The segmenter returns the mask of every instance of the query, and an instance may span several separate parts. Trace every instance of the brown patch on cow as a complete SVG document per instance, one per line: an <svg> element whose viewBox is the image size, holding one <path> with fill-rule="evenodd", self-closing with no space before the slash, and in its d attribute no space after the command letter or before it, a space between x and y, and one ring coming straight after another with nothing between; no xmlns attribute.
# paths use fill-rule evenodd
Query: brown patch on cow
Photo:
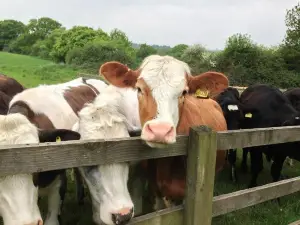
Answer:
<svg viewBox="0 0 300 225"><path fill-rule="evenodd" d="M140 74L141 70L135 70L137 71L132 70L125 65L119 62L114 61L105 63L100 67L99 72L100 76L102 76L111 84L118 87L134 87Z"/></svg>
<svg viewBox="0 0 300 225"><path fill-rule="evenodd" d="M16 113L20 113L27 117L30 122L36 126L41 129L54 129L54 125L46 115L41 113L37 114L34 113L31 109L25 102L21 101L17 101L10 107L9 112L9 114Z"/></svg>
<svg viewBox="0 0 300 225"><path fill-rule="evenodd" d="M11 101L11 97L5 94L4 92L0 91L0 115L6 115L8 111L9 107L9 102Z"/></svg>
<svg viewBox="0 0 300 225"><path fill-rule="evenodd" d="M155 118L157 113L157 105L155 100L152 95L152 93L150 89L146 83L143 78L139 78L136 84L136 89L137 87L140 91L138 93L139 108L139 112L141 124L143 126L146 122Z"/></svg>
<svg viewBox="0 0 300 225"><path fill-rule="evenodd" d="M10 97L12 98L12 97L18 93L22 92L25 88L18 82L14 79L2 74L0 74L0 90Z"/></svg>
<svg viewBox="0 0 300 225"><path fill-rule="evenodd" d="M209 92L209 96L210 98L214 98L220 93L227 88L228 88L229 84L228 78L223 74L218 72L214 72L213 71L209 72L206 72L201 74L197 76L187 76L187 80L189 89L189 93L194 93L199 89L204 90L208 90Z"/></svg>
<svg viewBox="0 0 300 225"><path fill-rule="evenodd" d="M86 103L91 103L95 98L99 92L97 94L94 92L94 88L91 88L92 85L87 85L89 86L83 85L76 87L72 87L64 92L64 97L76 115L78 115L78 112L83 108Z"/></svg>
<svg viewBox="0 0 300 225"><path fill-rule="evenodd" d="M161 158L149 161L143 166L147 167L149 179L152 180L151 185L152 190L160 195L172 200L181 200L185 197L186 174L186 156L177 156L173 157ZM190 127L209 124L212 129L216 131L222 131L227 130L227 125L221 108L218 103L211 99L200 99L190 95L186 95L184 102L180 105L180 120L177 127L177 133L180 134L188 135ZM216 160L216 174L223 169L226 163L226 152L218 150Z"/></svg>

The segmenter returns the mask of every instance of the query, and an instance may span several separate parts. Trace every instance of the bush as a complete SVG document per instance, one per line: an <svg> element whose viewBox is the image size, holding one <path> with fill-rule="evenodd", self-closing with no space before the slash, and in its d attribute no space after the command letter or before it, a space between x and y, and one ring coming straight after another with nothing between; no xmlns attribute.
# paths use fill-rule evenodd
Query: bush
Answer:
<svg viewBox="0 0 300 225"><path fill-rule="evenodd" d="M78 47L71 50L67 53L66 59L66 63L83 69L87 70L92 73L98 73L99 66L108 61L118 61L125 64L129 66L133 66L133 59L123 50L119 48L115 47L114 43L108 42L102 41L104 42L90 43L87 44L83 47Z"/></svg>

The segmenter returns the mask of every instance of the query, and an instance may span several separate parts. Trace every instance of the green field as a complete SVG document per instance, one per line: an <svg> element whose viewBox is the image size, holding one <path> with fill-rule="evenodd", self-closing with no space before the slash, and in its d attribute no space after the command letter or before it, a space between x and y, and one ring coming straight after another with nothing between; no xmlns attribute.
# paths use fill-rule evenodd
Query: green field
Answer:
<svg viewBox="0 0 300 225"><path fill-rule="evenodd" d="M64 65L58 65L52 62L27 56L23 56L0 52L0 72L15 78L26 87L32 87L41 84L50 84L68 81L76 77L80 71L71 68ZM281 198L281 204L279 207L275 202L271 201L264 203L222 216L213 219L213 225L220 225L285 225L294 221L300 218L300 193L298 193ZM62 213L63 221L63 225L84 225L91 224L91 208L87 198L85 206L79 207L76 202L74 187L70 179L68 187L68 191L64 208ZM250 178L249 174L245 175L240 173L239 167L240 165L240 159L237 164L238 168L238 174L240 179L237 185L232 184L229 178L229 169L227 168L216 177L215 195L227 193L246 188ZM259 177L259 184L264 184L270 182L270 171L269 164L265 162L265 167L263 172ZM283 172L291 177L296 176L300 174L300 164L295 162L295 167L291 168L285 165ZM42 212L46 210L45 199L41 203ZM239 153L239 159L241 154Z"/></svg>
<svg viewBox="0 0 300 225"><path fill-rule="evenodd" d="M75 78L80 71L76 69L69 67L65 65L59 65L54 63L50 61L39 59L33 57L2 52L0 52L0 73L5 74L9 76L14 78L26 87L33 87L39 84L52 84L56 83L65 82Z"/></svg>

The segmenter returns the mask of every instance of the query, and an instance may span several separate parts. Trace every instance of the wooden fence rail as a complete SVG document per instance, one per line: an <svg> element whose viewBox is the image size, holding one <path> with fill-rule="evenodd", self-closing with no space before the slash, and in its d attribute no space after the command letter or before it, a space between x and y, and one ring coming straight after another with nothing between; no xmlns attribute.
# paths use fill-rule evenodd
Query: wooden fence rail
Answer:
<svg viewBox="0 0 300 225"><path fill-rule="evenodd" d="M177 225L210 225L212 217L221 215L289 194L300 191L300 177L285 180L253 188L213 197L216 151L218 149L226 150L232 148L238 148L297 141L300 141L300 126L278 127L259 129L254 129L220 132L215 132L204 126L191 128L190 136L178 136L177 142L166 149L153 149L145 145L140 138L133 138L106 140L72 141L56 143L4 146L0 147L0 176L22 173L29 173L82 166L133 161L153 158L157 158L181 155L188 155L188 163L185 205L163 210L134 218L130 224L146 225L163 225L168 224Z"/></svg>

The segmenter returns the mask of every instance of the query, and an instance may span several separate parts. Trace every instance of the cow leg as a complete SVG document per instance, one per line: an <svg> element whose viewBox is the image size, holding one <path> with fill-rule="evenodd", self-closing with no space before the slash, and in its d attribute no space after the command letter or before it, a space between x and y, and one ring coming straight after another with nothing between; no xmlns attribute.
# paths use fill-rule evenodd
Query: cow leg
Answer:
<svg viewBox="0 0 300 225"><path fill-rule="evenodd" d="M263 162L262 149L258 147L251 147L253 148L249 148L248 151L250 150L251 162L251 173L252 175L250 183L248 187L249 188L256 187L257 185L257 179L260 172L262 171L263 167Z"/></svg>
<svg viewBox="0 0 300 225"><path fill-rule="evenodd" d="M64 181L63 182L62 176L57 176L57 177L47 189L48 189L48 194L47 192L48 198L48 212L47 217L44 224L47 225L60 225L60 214L62 203L64 197L64 193L62 194L66 189L67 188L63 187Z"/></svg>
<svg viewBox="0 0 300 225"><path fill-rule="evenodd" d="M244 148L242 149L243 153L242 158L241 168L242 172L247 173L248 169L247 162L247 158L249 150L249 148Z"/></svg>
<svg viewBox="0 0 300 225"><path fill-rule="evenodd" d="M76 192L77 200L79 205L84 205L84 199L85 195L84 190L84 185L82 180L81 175L78 169L79 168L73 168L73 169L75 176L76 188Z"/></svg>
<svg viewBox="0 0 300 225"><path fill-rule="evenodd" d="M236 165L235 167L236 159L236 149L231 149L227 151L227 158L231 168L230 173L230 178L235 184L237 180Z"/></svg>
<svg viewBox="0 0 300 225"><path fill-rule="evenodd" d="M277 154L274 156L274 160L271 166L271 173L273 180L273 182L275 182L279 181L283 165L286 158L286 156L278 154Z"/></svg>

